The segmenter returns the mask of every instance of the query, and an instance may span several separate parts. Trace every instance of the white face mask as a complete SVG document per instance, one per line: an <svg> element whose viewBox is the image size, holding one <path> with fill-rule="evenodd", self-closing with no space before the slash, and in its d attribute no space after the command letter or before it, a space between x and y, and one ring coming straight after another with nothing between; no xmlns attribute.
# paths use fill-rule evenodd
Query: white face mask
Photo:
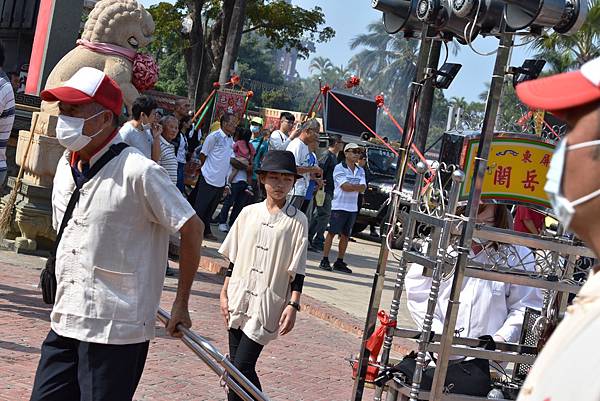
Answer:
<svg viewBox="0 0 600 401"><path fill-rule="evenodd" d="M76 117L72 117L59 114L56 129L56 137L61 145L71 151L76 152L82 149L90 143L93 137L99 134L104 128L101 129L93 135L89 136L83 135L83 129L85 122L92 119L105 112L106 111L102 111L86 119Z"/></svg>
<svg viewBox="0 0 600 401"><path fill-rule="evenodd" d="M567 230L575 213L575 208L580 205L597 197L600 196L600 189L590 194L573 201L569 201L562 193L562 183L564 172L565 160L567 151L575 150L595 146L600 146L600 140L589 141L569 146L568 147L564 138L557 147L553 156L547 175L547 181L544 190L548 195L556 216L566 230Z"/></svg>

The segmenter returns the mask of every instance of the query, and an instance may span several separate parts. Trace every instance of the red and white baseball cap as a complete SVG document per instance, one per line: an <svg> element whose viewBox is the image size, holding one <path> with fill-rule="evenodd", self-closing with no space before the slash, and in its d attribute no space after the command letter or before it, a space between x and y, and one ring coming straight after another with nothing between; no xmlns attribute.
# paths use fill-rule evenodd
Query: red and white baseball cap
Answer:
<svg viewBox="0 0 600 401"><path fill-rule="evenodd" d="M595 101L600 101L600 57L583 65L579 71L565 73L530 81L525 82L517 86L516 91L519 98L528 106L533 109L546 110L560 115L561 111L588 104Z"/></svg>
<svg viewBox="0 0 600 401"><path fill-rule="evenodd" d="M112 111L117 115L122 114L123 98L121 90L114 80L109 77L102 71L89 67L84 67L79 70L68 80L63 85L59 87L42 91L41 96L42 100L47 101L58 101L69 104L87 104L95 102Z"/></svg>

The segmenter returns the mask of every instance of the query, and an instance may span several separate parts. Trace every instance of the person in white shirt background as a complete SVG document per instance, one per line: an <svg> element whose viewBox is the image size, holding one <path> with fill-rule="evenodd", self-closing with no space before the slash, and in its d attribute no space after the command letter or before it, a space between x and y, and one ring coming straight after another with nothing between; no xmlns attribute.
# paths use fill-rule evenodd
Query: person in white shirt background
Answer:
<svg viewBox="0 0 600 401"><path fill-rule="evenodd" d="M456 326L457 335L468 338L479 338L483 336L491 336L494 341L515 343L519 341L526 308L541 310L543 302L543 296L540 289L507 283L486 280L465 276L460 297L460 306ZM529 248L474 239L470 253L470 262L501 268L519 269L535 272L535 253ZM463 377L453 372L452 376L455 392L476 396L486 396L491 389L490 368L487 360L474 360L457 356L454 363L464 363L456 372L466 371L471 372ZM432 282L431 278L423 275L423 267L415 264L410 267L405 280L407 307L416 326L420 331L426 314ZM511 214L505 205L483 204L478 209L477 222L483 224L504 229L510 229ZM432 331L438 334L442 333L452 286L453 274L446 274L441 281L432 323ZM411 381L415 363L414 357L408 356L402 363L406 367L410 366L408 373L402 370ZM431 388L431 374L425 374L426 379L422 383L422 389L427 390ZM450 249L450 257L457 257L456 251ZM456 213L459 215L464 213L464 209ZM461 393L466 387L468 392Z"/></svg>
<svg viewBox="0 0 600 401"><path fill-rule="evenodd" d="M352 273L352 271L343 260L344 258L350 236L358 213L358 195L366 190L366 179L364 169L357 165L360 156L365 150L354 143L349 143L344 148L345 161L337 165L334 170L333 176L335 185L328 231L324 246L323 257L320 263L319 267L324 270L329 271L333 270L345 273ZM332 268L329 259L329 255L335 235L340 235L338 253L338 257Z"/></svg>
<svg viewBox="0 0 600 401"><path fill-rule="evenodd" d="M269 139L269 150L287 150L288 145L300 134L298 130L294 130L295 118L293 114L289 112L282 112L280 116L280 124L279 129L273 131Z"/></svg>
<svg viewBox="0 0 600 401"><path fill-rule="evenodd" d="M148 96L140 96L134 102L132 106L132 119L126 123L120 128L119 133L122 141L138 149L148 158L157 162L160 158L160 139L162 127L159 123L159 114L157 111L158 106L155 100Z"/></svg>
<svg viewBox="0 0 600 401"><path fill-rule="evenodd" d="M111 149L111 145L121 142L117 128L123 102L122 92L116 83L102 71L85 66L60 87L42 91L43 101L58 102L59 113L56 131L58 142L68 149L59 161L54 181L52 197L53 221L55 229L61 223L71 196L78 187L80 196L57 247L55 269L57 284L56 297L50 318L51 329L41 348L41 353L31 397L32 401L95 400L131 400L142 375L150 341L155 335L156 315L163 286L169 234L179 231L181 235L179 281L167 328L169 334L182 337L176 325L191 327L188 305L191 287L198 267L204 225L161 167L147 158L136 148L129 146L100 169L96 175L86 181L87 173Z"/></svg>
<svg viewBox="0 0 600 401"><path fill-rule="evenodd" d="M320 124L316 119L310 119L303 124L299 131L299 137L295 138L288 146L287 150L291 152L295 157L298 174L302 175L302 178L298 179L289 195L291 204L306 214L309 202L305 202L306 194L311 177L311 175L322 176L322 169L317 165L311 165L310 160L310 156L311 152L308 145L319 140Z"/></svg>
<svg viewBox="0 0 600 401"><path fill-rule="evenodd" d="M553 205L554 213L566 231L572 231L590 247L596 256L600 256L600 136L600 57L583 64L580 70L526 82L517 86L516 91L521 101L533 110L547 110L568 123L569 132L557 146L548 173L545 189ZM600 382L596 376L600 362L597 346L600 335L600 270L597 265L589 274L587 281L568 308L565 317L551 336L531 369L519 395L518 401L596 401L600 399Z"/></svg>
<svg viewBox="0 0 600 401"><path fill-rule="evenodd" d="M195 191L196 193L194 205L196 212L205 224L204 239L216 240L216 238L212 233L210 227L213 212L224 193L228 175L230 171L230 166L240 169L249 168L236 160L233 153L233 136L240 120L232 113L225 113L220 119L220 129L208 135L203 144L199 156L201 168L201 174L196 185Z"/></svg>

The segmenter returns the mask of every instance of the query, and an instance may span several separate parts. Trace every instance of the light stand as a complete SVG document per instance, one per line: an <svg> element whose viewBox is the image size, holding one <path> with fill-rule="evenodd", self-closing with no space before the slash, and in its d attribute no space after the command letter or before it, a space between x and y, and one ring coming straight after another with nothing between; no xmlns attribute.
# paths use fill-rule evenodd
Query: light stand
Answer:
<svg viewBox="0 0 600 401"><path fill-rule="evenodd" d="M469 217L468 222L464 225L458 250L459 254L454 275L443 331L438 358L430 395L430 400L442 400L444 392L444 386L454 334L458 313L460 295L465 275L465 271L471 246L475 223L481 198L484 179L500 103L505 76L509 63L512 47L514 43L513 34L505 31L501 36L491 84L486 106L486 110L475 167L476 174L472 179L472 189L468 201L466 213Z"/></svg>
<svg viewBox="0 0 600 401"><path fill-rule="evenodd" d="M408 111L406 119L404 132L395 181L395 190L401 190L407 170L410 148L408 134L412 107L420 91L425 95L432 93L429 101L423 100L423 106L420 112L426 115L420 125L418 121L415 137L422 136L426 138L433 104L433 84L419 88L425 76L427 67L437 68L441 51L441 42L430 39L431 30L423 28L415 81L411 86L411 92ZM376 270L373 281L366 321L364 327L360 353L358 359L358 367L353 389L353 401L362 401L370 353L366 348L366 342L374 332L377 324L377 316L381 302L381 297L385 282L385 275L389 253L386 241L388 230L395 228L398 218L400 199L397 194L392 194L392 200L388 208L385 220L387 225L381 228L382 241ZM393 334L393 330L386 334L386 340L383 347L382 360L386 362L389 356ZM399 273L397 278L402 281L396 284L395 291L402 292L404 276ZM390 311L390 317L396 320L399 308L399 304ZM379 389L376 399L382 394Z"/></svg>

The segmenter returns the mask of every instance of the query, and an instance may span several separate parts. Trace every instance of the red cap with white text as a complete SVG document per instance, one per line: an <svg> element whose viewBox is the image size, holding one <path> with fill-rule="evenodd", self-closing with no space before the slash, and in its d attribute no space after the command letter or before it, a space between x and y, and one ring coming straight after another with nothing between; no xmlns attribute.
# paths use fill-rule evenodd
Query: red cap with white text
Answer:
<svg viewBox="0 0 600 401"><path fill-rule="evenodd" d="M546 110L555 113L581 106L600 100L600 57L583 65L579 71L570 72L525 82L517 86L516 90L517 94L521 101L531 108L538 110Z"/></svg>
<svg viewBox="0 0 600 401"><path fill-rule="evenodd" d="M83 67L61 86L56 88L49 89L42 91L41 96L42 100L51 102L58 101L68 104L87 104L95 102L110 110L118 116L122 113L123 97L121 90L114 80L109 77L102 71L89 67Z"/></svg>

